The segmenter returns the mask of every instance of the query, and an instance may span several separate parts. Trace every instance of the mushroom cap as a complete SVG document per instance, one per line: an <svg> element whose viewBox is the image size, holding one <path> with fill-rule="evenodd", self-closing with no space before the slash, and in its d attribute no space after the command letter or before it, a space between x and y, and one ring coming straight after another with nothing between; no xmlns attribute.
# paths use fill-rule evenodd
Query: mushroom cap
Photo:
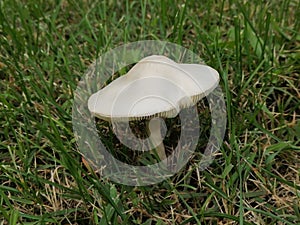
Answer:
<svg viewBox="0 0 300 225"><path fill-rule="evenodd" d="M126 74L118 78L102 89L90 96L88 103L88 107L91 113L100 118L108 121L136 120L155 117L175 117L181 109L194 105L202 98L209 94L213 89L217 87L219 80L219 75L216 70L206 65L196 64L179 64L164 56L158 55L153 55L142 59Z"/></svg>

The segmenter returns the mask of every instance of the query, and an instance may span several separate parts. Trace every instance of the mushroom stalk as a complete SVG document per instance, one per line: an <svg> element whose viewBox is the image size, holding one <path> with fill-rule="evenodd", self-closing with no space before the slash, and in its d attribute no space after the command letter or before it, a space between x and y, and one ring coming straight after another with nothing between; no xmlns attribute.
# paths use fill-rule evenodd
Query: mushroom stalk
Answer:
<svg viewBox="0 0 300 225"><path fill-rule="evenodd" d="M161 119L159 118L152 118L148 123L147 129L149 137L151 143L155 148L156 152L160 159L161 160L162 160L166 159L166 155L164 146L163 142L163 138L161 132Z"/></svg>

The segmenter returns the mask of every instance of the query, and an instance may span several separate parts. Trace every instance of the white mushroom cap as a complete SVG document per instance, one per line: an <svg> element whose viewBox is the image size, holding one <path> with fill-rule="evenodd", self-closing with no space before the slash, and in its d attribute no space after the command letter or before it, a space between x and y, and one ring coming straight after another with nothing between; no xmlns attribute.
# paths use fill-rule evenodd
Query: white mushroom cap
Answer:
<svg viewBox="0 0 300 225"><path fill-rule="evenodd" d="M193 64L179 64L164 56L152 55L141 60L126 74L113 81L108 85L92 95L88 101L88 107L91 113L100 118L106 120L136 120L158 116L161 117L173 117L177 115L181 109L196 104L199 100L207 95L218 85L219 79L219 75L217 71L207 65Z"/></svg>

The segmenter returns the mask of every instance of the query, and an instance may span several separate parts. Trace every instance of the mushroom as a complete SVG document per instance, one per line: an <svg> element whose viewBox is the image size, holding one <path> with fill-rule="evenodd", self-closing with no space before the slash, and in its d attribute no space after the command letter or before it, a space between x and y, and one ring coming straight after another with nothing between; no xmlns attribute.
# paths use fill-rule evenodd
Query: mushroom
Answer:
<svg viewBox="0 0 300 225"><path fill-rule="evenodd" d="M101 119L109 121L132 121L144 119L149 119L148 127L149 133L149 139L152 144L152 148L155 148L160 159L164 160L166 156L163 140L162 127L162 118L170 118L174 117L179 113L181 109L195 105L199 100L207 95L217 87L219 80L219 75L217 71L207 65L197 64L183 64L177 63L165 56L159 55L153 55L144 58L137 63L128 73L118 78L102 89L90 96L88 103L89 111L95 116Z"/></svg>

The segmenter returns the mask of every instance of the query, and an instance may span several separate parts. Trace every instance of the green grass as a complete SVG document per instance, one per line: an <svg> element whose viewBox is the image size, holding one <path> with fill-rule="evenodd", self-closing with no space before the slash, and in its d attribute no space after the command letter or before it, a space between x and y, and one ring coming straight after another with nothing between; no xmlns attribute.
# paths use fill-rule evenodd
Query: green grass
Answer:
<svg viewBox="0 0 300 225"><path fill-rule="evenodd" d="M144 1L32 0L1 0L0 5L0 125L0 224L202 224L300 224L300 38L300 2L295 0L281 0L264 3L258 0L248 1L227 0L219 1L188 1L184 4L179 1ZM197 53L209 65L217 69L221 76L221 83L226 99L228 125L223 145L214 163L201 173L192 162L182 171L160 184L146 187L129 187L111 183L84 165L76 144L72 128L72 112L73 94L80 79L90 64L100 55L110 49L125 43L144 39L163 40L177 43Z"/></svg>

